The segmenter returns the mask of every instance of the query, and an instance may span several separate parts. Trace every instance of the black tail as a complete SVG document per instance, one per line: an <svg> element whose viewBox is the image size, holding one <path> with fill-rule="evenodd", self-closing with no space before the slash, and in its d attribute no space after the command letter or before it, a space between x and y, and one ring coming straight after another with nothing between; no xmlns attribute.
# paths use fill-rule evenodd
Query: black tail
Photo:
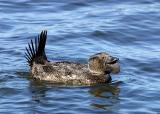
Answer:
<svg viewBox="0 0 160 114"><path fill-rule="evenodd" d="M32 39L30 43L28 43L28 47L26 47L25 58L26 58L29 65L32 66L34 61L35 63L40 64L44 64L47 60L47 58L45 52L45 47L47 36L47 31L45 30L43 31L42 31L40 35L37 35L39 36L35 38L35 42L33 43Z"/></svg>

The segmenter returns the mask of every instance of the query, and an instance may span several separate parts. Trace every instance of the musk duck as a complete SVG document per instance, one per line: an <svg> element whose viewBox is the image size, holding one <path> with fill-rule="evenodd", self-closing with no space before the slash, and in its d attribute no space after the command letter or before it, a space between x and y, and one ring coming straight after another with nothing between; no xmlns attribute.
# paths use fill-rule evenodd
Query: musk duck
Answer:
<svg viewBox="0 0 160 114"><path fill-rule="evenodd" d="M88 85L105 83L109 83L111 82L111 78L110 74L113 73L118 73L120 72L119 59L108 54L109 53L103 52L97 53L89 57L88 62L87 64L77 63L78 62L63 61L59 62L53 61L49 61L47 58L45 51L45 46L47 38L47 32L48 31L44 30L33 40L35 41L31 40L31 41L26 48L25 57L29 65L31 74L34 79L39 80L49 81L55 83L71 84L82 85Z"/></svg>

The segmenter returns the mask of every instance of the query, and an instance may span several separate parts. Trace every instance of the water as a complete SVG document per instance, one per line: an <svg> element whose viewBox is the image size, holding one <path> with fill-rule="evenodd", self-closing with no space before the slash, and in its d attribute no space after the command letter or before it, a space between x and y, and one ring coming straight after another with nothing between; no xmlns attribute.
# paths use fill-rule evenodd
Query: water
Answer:
<svg viewBox="0 0 160 114"><path fill-rule="evenodd" d="M22 0L12 1L0 0L0 66L0 113L3 114L75 114L107 114L155 114L160 111L160 37L160 0L136 0L132 1L126 0L68 0ZM89 56L97 52L104 51L108 52L114 56L119 57L121 66L121 73L117 75L112 76L114 81L119 81L121 82L110 85L105 84L93 86L79 86L81 87L58 85L50 84L43 82L37 82L30 78L29 79L28 68L24 56L24 52L28 42L44 29L48 30L48 37L46 49L47 56L51 60L68 60L86 63Z"/></svg>

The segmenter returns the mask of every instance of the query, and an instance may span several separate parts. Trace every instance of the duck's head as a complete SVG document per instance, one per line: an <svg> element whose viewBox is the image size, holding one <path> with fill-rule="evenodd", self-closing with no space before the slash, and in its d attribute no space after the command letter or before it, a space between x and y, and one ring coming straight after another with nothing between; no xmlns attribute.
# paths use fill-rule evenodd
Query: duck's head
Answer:
<svg viewBox="0 0 160 114"><path fill-rule="evenodd" d="M113 73L118 73L120 72L120 68L119 63L118 64L119 59L115 57L113 57L110 55L104 52L100 52L102 53L93 54L95 55L90 56L88 64L88 69L89 67L90 72L97 74L104 74L102 75L106 74Z"/></svg>

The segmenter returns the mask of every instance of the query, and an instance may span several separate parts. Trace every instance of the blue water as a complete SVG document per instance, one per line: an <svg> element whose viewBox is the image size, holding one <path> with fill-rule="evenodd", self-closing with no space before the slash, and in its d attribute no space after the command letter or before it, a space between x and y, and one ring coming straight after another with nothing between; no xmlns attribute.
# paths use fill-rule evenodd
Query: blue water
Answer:
<svg viewBox="0 0 160 114"><path fill-rule="evenodd" d="M0 114L82 114L155 114L160 111L160 0L135 0L133 1L127 0L49 0L0 0ZM83 63L87 63L88 56L101 51L105 51L120 59L121 73L116 75L112 75L114 81L118 81L120 82L110 85L106 84L86 87L87 86L79 86L81 87L59 85L49 84L45 82L38 82L29 77L29 68L24 57L24 52L28 42L40 33L43 30L48 30L48 37L46 49L47 56L51 60L66 60L75 61Z"/></svg>

